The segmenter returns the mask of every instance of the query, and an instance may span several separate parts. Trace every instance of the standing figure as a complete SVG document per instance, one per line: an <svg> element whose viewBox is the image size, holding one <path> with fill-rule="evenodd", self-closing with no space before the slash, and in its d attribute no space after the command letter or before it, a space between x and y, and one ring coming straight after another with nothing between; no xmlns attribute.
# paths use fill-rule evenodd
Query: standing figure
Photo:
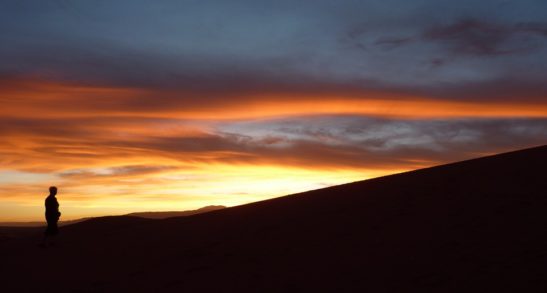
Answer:
<svg viewBox="0 0 547 293"><path fill-rule="evenodd" d="M56 197L57 191L57 187L51 186L49 189L50 194L45 200L45 217L47 222L47 226L42 244L43 247L47 246L47 241L49 237L54 236L58 234L58 226L57 224L61 214L59 211L59 204Z"/></svg>

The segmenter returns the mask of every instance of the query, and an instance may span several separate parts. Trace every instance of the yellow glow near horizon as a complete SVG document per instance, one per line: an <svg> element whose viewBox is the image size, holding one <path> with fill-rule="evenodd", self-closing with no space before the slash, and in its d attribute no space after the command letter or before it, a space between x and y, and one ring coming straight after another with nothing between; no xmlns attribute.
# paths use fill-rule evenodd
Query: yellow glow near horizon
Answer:
<svg viewBox="0 0 547 293"><path fill-rule="evenodd" d="M58 184L59 190L58 197L63 215L62 220L68 220L91 216L118 215L132 212L151 211L191 210L210 205L234 206L281 196L385 175L402 171L400 170L389 170L365 172L357 170L332 170L328 171L269 166L245 166L215 165L199 171L190 176L182 172L167 172L136 179L121 179L116 184L104 185L96 183L80 185L68 181L65 186L62 181ZM21 193L12 203L24 207L16 213L3 211L3 221L41 221L43 210L42 202L47 192L46 184L39 194L29 194ZM39 190L39 185L32 189L34 193Z"/></svg>

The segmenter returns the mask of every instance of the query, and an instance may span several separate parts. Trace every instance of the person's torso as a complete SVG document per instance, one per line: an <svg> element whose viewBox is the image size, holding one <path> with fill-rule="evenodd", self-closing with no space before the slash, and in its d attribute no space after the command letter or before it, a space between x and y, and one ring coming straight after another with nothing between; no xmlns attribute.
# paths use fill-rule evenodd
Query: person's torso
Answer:
<svg viewBox="0 0 547 293"><path fill-rule="evenodd" d="M45 201L46 214L55 214L59 211L58 210L59 205L57 200L53 195L52 197L51 195L47 197Z"/></svg>

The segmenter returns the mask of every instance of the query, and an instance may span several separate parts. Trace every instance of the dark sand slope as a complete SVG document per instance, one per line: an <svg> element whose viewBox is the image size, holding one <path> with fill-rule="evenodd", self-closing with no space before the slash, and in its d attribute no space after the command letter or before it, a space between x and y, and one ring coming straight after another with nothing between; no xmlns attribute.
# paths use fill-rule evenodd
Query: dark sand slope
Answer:
<svg viewBox="0 0 547 293"><path fill-rule="evenodd" d="M36 246L37 239L27 236L5 240L0 243L0 273L2 292L23 292L31 289L36 292L160 292L232 291L275 292L291 291L352 292L547 292L547 146L328 188L189 217L154 220L130 217L106 217L63 227L59 245L43 250Z"/></svg>

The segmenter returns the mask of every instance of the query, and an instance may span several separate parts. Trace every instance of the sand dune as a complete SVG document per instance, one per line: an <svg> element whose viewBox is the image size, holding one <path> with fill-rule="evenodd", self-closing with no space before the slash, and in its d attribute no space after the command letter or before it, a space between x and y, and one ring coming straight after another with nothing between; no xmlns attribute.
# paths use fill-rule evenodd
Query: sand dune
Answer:
<svg viewBox="0 0 547 293"><path fill-rule="evenodd" d="M11 292L37 291L46 292L285 292L547 292L547 150L545 146L536 148L327 188L193 216L158 220L127 216L98 218L63 227L57 245L43 250L36 246L40 236L36 231L0 241L0 286Z"/></svg>

